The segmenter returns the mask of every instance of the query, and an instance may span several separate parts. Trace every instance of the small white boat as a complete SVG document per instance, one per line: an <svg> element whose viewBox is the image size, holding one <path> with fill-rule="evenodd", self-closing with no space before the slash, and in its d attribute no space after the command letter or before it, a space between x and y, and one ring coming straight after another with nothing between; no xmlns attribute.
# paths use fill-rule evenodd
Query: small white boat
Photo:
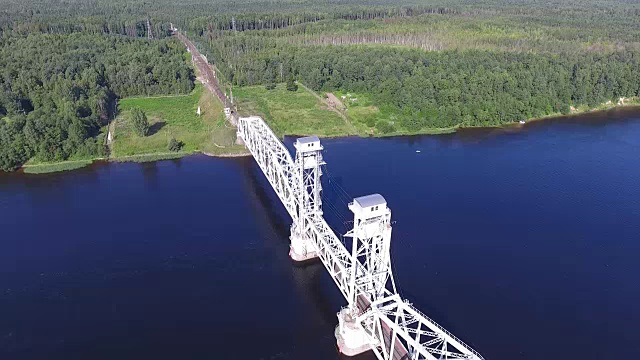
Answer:
<svg viewBox="0 0 640 360"><path fill-rule="evenodd" d="M420 153L421 151L420 150L416 150L416 153Z"/></svg>
<svg viewBox="0 0 640 360"><path fill-rule="evenodd" d="M519 123L521 124L525 124L525 120L520 120Z"/></svg>

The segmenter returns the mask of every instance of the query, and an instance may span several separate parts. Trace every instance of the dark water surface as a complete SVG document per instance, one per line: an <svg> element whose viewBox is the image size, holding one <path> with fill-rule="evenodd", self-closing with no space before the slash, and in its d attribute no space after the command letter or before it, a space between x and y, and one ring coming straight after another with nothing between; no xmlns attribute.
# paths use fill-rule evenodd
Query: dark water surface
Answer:
<svg viewBox="0 0 640 360"><path fill-rule="evenodd" d="M299 268L292 265L287 255L289 218L251 158L217 159L195 156L180 160L146 164L105 164L74 172L46 176L0 175L0 359L337 359L333 331L343 299L320 264ZM395 220L391 249L399 291L427 314L481 352L486 359L640 359L640 112L621 110L529 125L523 129L467 131L449 136L384 139L325 139L325 213L332 227L344 234L350 217L341 188L353 197L378 192L386 197Z"/></svg>

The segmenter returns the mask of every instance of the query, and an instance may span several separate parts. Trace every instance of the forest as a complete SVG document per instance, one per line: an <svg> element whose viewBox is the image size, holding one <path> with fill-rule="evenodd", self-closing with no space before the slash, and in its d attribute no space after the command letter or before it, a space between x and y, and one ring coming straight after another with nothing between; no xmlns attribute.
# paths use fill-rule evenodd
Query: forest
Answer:
<svg viewBox="0 0 640 360"><path fill-rule="evenodd" d="M272 84L294 79L316 91L355 92L369 98L390 117L363 119L378 134L419 133L431 128L454 128L460 126L491 126L571 111L576 108L587 109L640 96L640 4L632 0L485 0L318 0L217 0L205 3L196 0L174 1L117 0L106 2L87 0L6 0L0 13L0 87L0 170L14 170L29 159L52 161L97 156L104 151L97 136L100 128L112 113L114 100L125 96L188 93L193 87L193 74L184 57L184 48L169 36L172 25L183 31L216 66L224 87L258 85L274 88Z"/></svg>
<svg viewBox="0 0 640 360"><path fill-rule="evenodd" d="M0 117L4 117L0 122L0 169L7 171L15 169L32 157L40 161L59 161L73 158L98 157L104 153L103 143L96 137L100 129L113 114L116 98L125 96L176 93L188 93L193 89L194 73L183 58L184 49L180 43L172 39L154 42L124 37L107 37L78 33L69 35L35 34L2 38L0 43Z"/></svg>
<svg viewBox="0 0 640 360"><path fill-rule="evenodd" d="M592 108L640 95L640 11L637 5L623 2L582 2L584 7L563 3L528 2L526 7L516 7L517 2L496 2L492 4L451 3L449 7L406 6L395 11L360 10L347 17L340 9L318 16L286 14L260 19L222 15L214 19L195 19L190 22L192 36L198 37L200 46L216 64L230 86L244 86L281 82L291 75L316 91L349 91L370 95L377 106L392 114L392 118L381 121L374 117L366 120L367 126L375 128L378 133L419 133L426 129L465 126L493 126L555 114L567 114L574 108Z"/></svg>
<svg viewBox="0 0 640 360"><path fill-rule="evenodd" d="M372 49L364 47L326 47L319 49L306 49L297 53L291 64L303 82L316 89L342 90L373 94L376 103L391 106L398 115L396 122L386 122L376 125L382 133L391 132L397 127L411 131L418 131L424 128L444 128L454 126L490 126L509 123L556 113L569 114L571 104L584 104L593 107L608 101L617 102L619 98L640 95L640 58L637 53L625 52L610 54L590 54L583 56L552 56L524 53L495 53L479 51L458 51L428 52L399 49Z"/></svg>

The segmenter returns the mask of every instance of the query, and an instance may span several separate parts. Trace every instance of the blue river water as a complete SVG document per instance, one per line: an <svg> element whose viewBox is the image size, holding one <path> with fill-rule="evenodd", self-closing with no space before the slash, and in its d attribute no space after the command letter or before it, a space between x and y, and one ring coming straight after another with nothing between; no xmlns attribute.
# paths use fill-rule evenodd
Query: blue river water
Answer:
<svg viewBox="0 0 640 360"><path fill-rule="evenodd" d="M333 332L343 300L320 263L296 268L287 256L290 219L251 158L218 159L194 155L180 160L143 164L97 164L84 170L44 176L0 174L0 359L338 359ZM378 192L386 198L393 214L392 259L400 294L489 359L640 359L640 111L617 110L609 112L528 124L524 128L469 130L452 135L375 139L346 138L325 140L324 209L329 222L338 233L347 232L350 215L345 205L349 198Z"/></svg>

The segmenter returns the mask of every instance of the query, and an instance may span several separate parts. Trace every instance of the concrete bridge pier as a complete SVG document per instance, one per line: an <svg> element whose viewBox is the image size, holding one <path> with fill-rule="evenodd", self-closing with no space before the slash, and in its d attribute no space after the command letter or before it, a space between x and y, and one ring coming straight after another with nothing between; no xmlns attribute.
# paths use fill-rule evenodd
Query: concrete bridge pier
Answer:
<svg viewBox="0 0 640 360"><path fill-rule="evenodd" d="M319 257L315 251L312 247L309 240L306 235L300 232L294 223L291 227L290 243L290 247L289 256L296 262L301 263L309 261Z"/></svg>
<svg viewBox="0 0 640 360"><path fill-rule="evenodd" d="M366 333L364 331L355 321L356 316L348 307L344 307L337 315L339 323L335 330L335 335L339 352L344 355L352 357L368 351L372 350L371 345Z"/></svg>

